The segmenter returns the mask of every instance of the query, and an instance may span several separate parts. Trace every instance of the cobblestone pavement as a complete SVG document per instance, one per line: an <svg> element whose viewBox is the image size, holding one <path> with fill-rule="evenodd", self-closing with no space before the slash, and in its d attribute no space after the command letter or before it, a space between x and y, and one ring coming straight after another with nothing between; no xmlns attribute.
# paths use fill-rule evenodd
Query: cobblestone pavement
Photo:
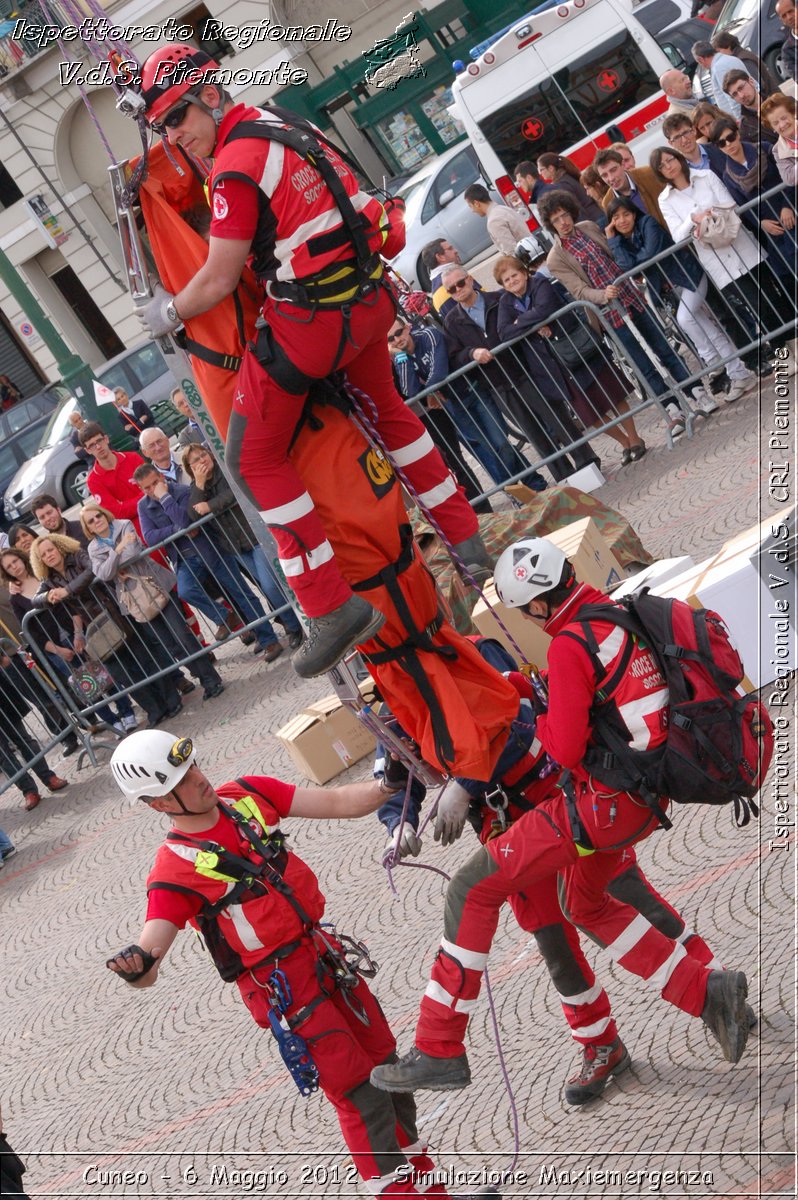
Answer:
<svg viewBox="0 0 798 1200"><path fill-rule="evenodd" d="M155 990L134 993L103 968L108 953L136 938L144 909L143 882L159 839L161 818L123 803L106 770L75 772L74 760L53 762L72 782L69 790L25 814L15 788L0 797L0 821L20 850L0 874L3 922L2 1023L3 1028L2 1101L5 1130L28 1163L28 1192L41 1196L125 1196L356 1195L332 1109L317 1096L301 1100L266 1034L256 1030L232 987L223 986L191 935L179 937ZM634 1064L599 1102L577 1111L564 1104L561 1087L578 1059L534 942L506 919L500 928L490 966L497 1021L515 1099L521 1154L502 1190L506 1196L749 1196L794 1194L794 849L768 849L774 834L774 807L766 789L759 824L736 831L727 810L683 809L672 833L655 835L640 850L645 869L728 964L748 972L751 1000L761 1020L738 1067L726 1065L701 1024L664 1003L591 948ZM762 494L762 469L773 424L773 394L722 410L669 453L653 411L641 423L652 451L636 465L619 470L614 443L598 443L610 478L600 495L630 518L650 550L660 557L689 551L697 560L780 506ZM433 872L397 870L398 897L392 898L378 861L384 840L375 819L358 824L295 822L292 842L322 877L330 917L365 938L382 967L375 986L404 1050L412 1040L414 1016L439 933L444 881ZM222 656L227 690L207 705L193 692L173 730L197 738L202 767L219 782L248 770L296 779L291 760L272 735L293 713L328 690L326 682L304 683L293 674L287 656L265 668L237 643ZM468 1043L475 1083L464 1093L421 1094L419 1107L422 1129L451 1173L510 1170L514 1162L513 1120L484 997L472 1020ZM422 858L450 870L471 850L468 835L446 853L429 843ZM349 775L363 778L369 764L362 762Z"/></svg>

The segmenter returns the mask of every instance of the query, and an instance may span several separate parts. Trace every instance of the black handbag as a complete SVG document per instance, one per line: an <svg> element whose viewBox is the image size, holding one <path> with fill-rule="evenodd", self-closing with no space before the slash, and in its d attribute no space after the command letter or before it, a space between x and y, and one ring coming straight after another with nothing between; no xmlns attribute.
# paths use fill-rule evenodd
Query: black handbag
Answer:
<svg viewBox="0 0 798 1200"><path fill-rule="evenodd" d="M571 369L584 365L601 352L602 342L600 336L593 331L590 326L577 318L568 330L554 331L547 343L561 364Z"/></svg>

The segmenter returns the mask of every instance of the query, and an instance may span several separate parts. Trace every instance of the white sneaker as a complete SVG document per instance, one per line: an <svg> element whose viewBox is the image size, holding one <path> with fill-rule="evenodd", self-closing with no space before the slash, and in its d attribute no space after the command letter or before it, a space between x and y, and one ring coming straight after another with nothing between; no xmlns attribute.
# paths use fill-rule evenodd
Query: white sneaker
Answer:
<svg viewBox="0 0 798 1200"><path fill-rule="evenodd" d="M723 397L726 404L734 402L751 390L759 385L759 377L754 372L747 372L744 376L731 379L729 388Z"/></svg>
<svg viewBox="0 0 798 1200"><path fill-rule="evenodd" d="M136 718L132 713L121 718L121 724L125 732L135 730L138 726L138 722Z"/></svg>
<svg viewBox="0 0 798 1200"><path fill-rule="evenodd" d="M680 438L685 433L686 423L684 415L676 404L669 404L666 408L667 414L669 419L668 424L669 431L673 440Z"/></svg>
<svg viewBox="0 0 798 1200"><path fill-rule="evenodd" d="M693 392L690 399L694 408L699 413L706 416L716 411L719 406L712 396L702 387L696 387Z"/></svg>

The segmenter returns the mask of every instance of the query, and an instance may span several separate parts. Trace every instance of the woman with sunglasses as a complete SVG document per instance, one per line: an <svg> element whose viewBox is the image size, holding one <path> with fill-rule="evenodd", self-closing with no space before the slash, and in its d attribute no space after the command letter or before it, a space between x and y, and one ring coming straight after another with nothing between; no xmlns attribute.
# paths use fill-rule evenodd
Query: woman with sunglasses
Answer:
<svg viewBox="0 0 798 1200"><path fill-rule="evenodd" d="M772 302L780 323L792 321L795 315L796 251L796 222L794 204L790 200L773 157L773 146L764 142L752 143L741 139L739 128L733 120L725 116L716 122L711 131L711 142L727 156L723 181L738 205L745 205L757 198L758 204L743 214L742 219L757 231L761 242L767 249L767 264L765 269L776 278L778 285L772 294ZM767 196L775 187L780 189L775 195Z"/></svg>
<svg viewBox="0 0 798 1200"><path fill-rule="evenodd" d="M730 323L729 331L736 343L757 342L757 346L749 353L755 357L757 373L761 376L772 372L763 341L764 329L758 317L762 303L760 292L763 254L755 238L742 226L730 243L724 246L710 246L701 239L701 222L715 210L734 210L735 201L722 181L711 171L693 171L680 151L661 146L652 152L649 163L657 179L665 185L659 199L662 214L672 238L677 243L689 238L700 263L723 302L721 306ZM746 365L754 365L746 354Z"/></svg>

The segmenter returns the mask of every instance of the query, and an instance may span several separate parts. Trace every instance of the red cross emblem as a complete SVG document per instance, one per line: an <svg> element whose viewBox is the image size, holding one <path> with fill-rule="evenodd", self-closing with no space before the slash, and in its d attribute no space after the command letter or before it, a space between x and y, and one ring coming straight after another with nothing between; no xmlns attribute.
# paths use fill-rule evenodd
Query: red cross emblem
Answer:
<svg viewBox="0 0 798 1200"><path fill-rule="evenodd" d="M619 78L616 71L607 69L600 74L597 79L598 85L602 90L609 91L615 90L619 84Z"/></svg>
<svg viewBox="0 0 798 1200"><path fill-rule="evenodd" d="M521 129L522 135L529 140L537 140L543 135L544 129L544 124L540 119L532 117L526 119L523 123Z"/></svg>
<svg viewBox="0 0 798 1200"><path fill-rule="evenodd" d="M515 569L514 573L516 578L520 580L524 580L527 576L528 573L526 569L523 565L518 565Z"/></svg>

